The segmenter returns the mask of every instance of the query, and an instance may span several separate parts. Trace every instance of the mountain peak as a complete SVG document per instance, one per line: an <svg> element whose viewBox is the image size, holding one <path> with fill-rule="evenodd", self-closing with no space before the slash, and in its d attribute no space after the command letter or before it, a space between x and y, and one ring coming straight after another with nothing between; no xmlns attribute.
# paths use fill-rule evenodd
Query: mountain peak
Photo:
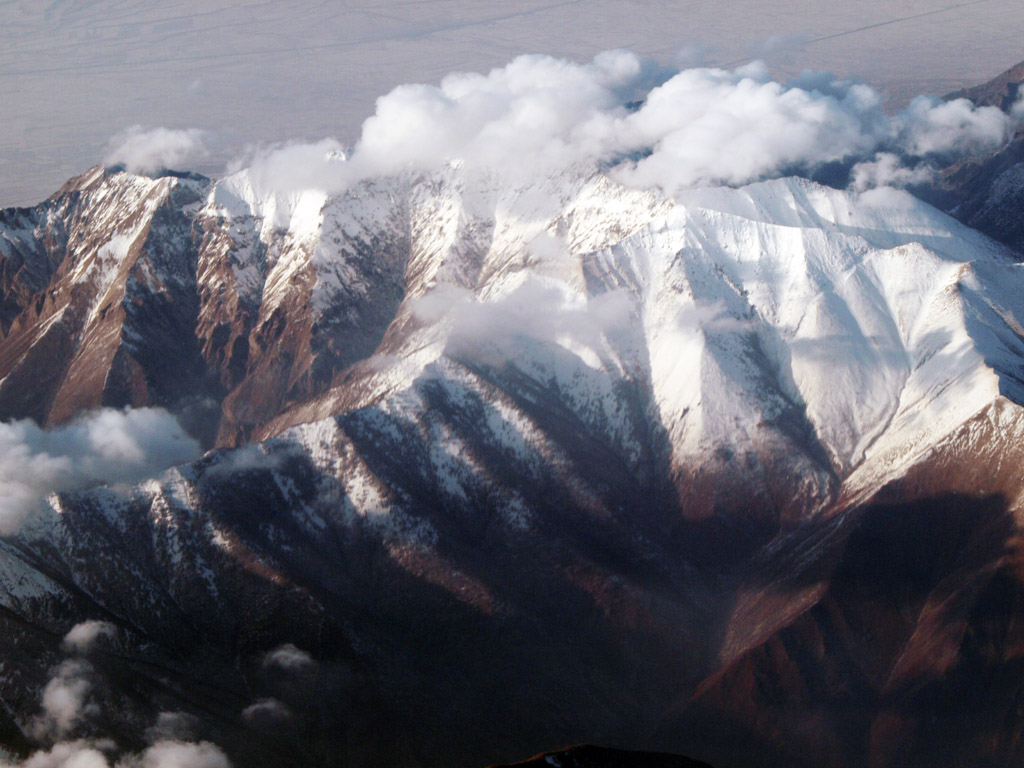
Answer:
<svg viewBox="0 0 1024 768"><path fill-rule="evenodd" d="M967 98L979 106L994 106L1008 113L1020 97L1020 87L1024 80L1024 62L1020 62L987 82L948 94L945 98L949 100L959 98Z"/></svg>

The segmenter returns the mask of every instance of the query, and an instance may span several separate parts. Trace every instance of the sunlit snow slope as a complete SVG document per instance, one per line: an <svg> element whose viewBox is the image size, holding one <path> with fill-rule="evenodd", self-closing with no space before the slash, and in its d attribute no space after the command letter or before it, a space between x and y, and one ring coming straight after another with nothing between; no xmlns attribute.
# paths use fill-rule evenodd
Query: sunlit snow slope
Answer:
<svg viewBox="0 0 1024 768"><path fill-rule="evenodd" d="M801 515L878 486L999 397L1020 401L1021 268L998 246L906 194L888 190L851 194L796 179L686 192L677 199L626 189L597 172L578 170L523 187L453 167L439 174L365 182L334 197L321 192L263 193L245 170L223 181L92 172L37 209L7 211L2 237L7 295L0 351L2 415L60 422L89 406L160 404L191 418L197 431L228 445L369 406L381 415L398 408L416 421L427 411L417 394L427 381L447 383L496 409L515 411L524 451L538 452L551 435L525 417L516 397L555 401L632 474L661 449L680 492L701 485L711 506L723 473Z"/></svg>

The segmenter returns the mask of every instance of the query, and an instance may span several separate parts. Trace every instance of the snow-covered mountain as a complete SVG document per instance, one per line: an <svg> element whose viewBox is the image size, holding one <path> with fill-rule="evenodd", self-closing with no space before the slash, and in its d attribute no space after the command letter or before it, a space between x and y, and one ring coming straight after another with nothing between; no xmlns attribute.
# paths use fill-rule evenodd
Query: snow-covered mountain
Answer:
<svg viewBox="0 0 1024 768"><path fill-rule="evenodd" d="M482 399L501 413L500 397L557 400L631 468L645 459L652 432L662 433L675 483L689 489L696 478L734 470L760 489L779 481L799 517L900 475L915 458L1001 397L1020 402L1021 309L1015 295L1021 271L1011 253L903 193L882 189L858 195L795 179L689 192L675 200L618 186L598 172L567 174L533 187L511 188L494 179L467 178L457 167L439 175L368 182L333 198L316 191L258 196L245 171L218 183L174 175L154 179L95 169L37 209L7 211L3 237L7 314L0 350L2 415L59 424L89 407L161 404L182 415L198 434L226 446L364 409L420 417L423 382ZM524 452L539 447L536 424L516 424Z"/></svg>
<svg viewBox="0 0 1024 768"><path fill-rule="evenodd" d="M6 742L27 747L35 704L70 627L89 618L110 622L111 635L89 654L97 705L76 734L109 735L135 749L164 712L191 718L191 736L216 739L238 763L467 766L512 759L581 741L683 752L729 765L952 765L1020 760L1020 568L1016 529L1024 492L1024 269L1010 250L901 191L844 192L794 178L668 195L622 187L596 168L578 167L525 186L452 164L439 172L367 180L339 194L266 192L248 170L217 182L189 175L138 176L97 167L38 207L0 213L0 416L58 425L95 406L165 406L212 449L205 457L138 486L55 494L18 535L0 541L0 721ZM281 648L304 653L302 665L274 664Z"/></svg>

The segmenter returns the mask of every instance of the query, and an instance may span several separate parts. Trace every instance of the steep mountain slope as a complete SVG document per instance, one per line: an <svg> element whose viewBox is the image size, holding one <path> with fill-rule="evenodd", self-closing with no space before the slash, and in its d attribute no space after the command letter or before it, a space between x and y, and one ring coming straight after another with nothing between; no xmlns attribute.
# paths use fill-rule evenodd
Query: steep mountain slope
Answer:
<svg viewBox="0 0 1024 768"><path fill-rule="evenodd" d="M219 426L227 443L273 415L283 402L319 391L335 371L371 353L391 316L390 309L400 295L407 236L374 219L377 198L390 202L390 190L367 185L349 193L360 200L359 212L345 206L345 196L330 205L344 210L322 227L324 196L311 192L289 199L246 202L245 181L228 180L214 188L210 180L192 176L141 177L97 168L73 181L39 208L5 210L1 240L6 293L0 356L0 411L5 419L29 417L48 424L62 424L86 407L155 404L172 409L207 446L216 440ZM317 288L313 263L331 253L328 268L345 279Z"/></svg>
<svg viewBox="0 0 1024 768"><path fill-rule="evenodd" d="M187 411L193 393L203 394L202 373L190 332L196 315L194 256L191 222L182 210L199 201L202 183L190 179L129 177L115 187L103 183L103 174L97 170L74 182L37 209L5 212L5 219L14 225L2 237L5 294L0 391L0 407L6 417L30 417L44 423L62 423L86 408L156 402Z"/></svg>
<svg viewBox="0 0 1024 768"><path fill-rule="evenodd" d="M58 423L90 405L156 404L205 417L195 422L222 447L141 486L56 494L19 535L0 541L0 695L5 742L27 749L40 690L68 651L60 641L77 621L104 619L114 629L86 655L94 704L72 735L113 735L124 749L138 749L163 714L176 713L191 738L213 738L240 764L482 766L580 742L685 753L727 765L958 765L966 753L980 766L1018 761L1020 555L1016 532L1022 502L1024 273L1010 251L902 192L852 194L793 178L668 196L624 188L586 167L521 187L453 165L437 174L375 180L341 193L264 194L248 171L222 181L93 171L39 208L4 213L5 336L0 343L2 413ZM945 730L963 751L935 754Z"/></svg>
<svg viewBox="0 0 1024 768"><path fill-rule="evenodd" d="M1024 61L983 84L951 94L946 98L967 98L979 106L994 106L1018 116L1018 127L1011 141L996 153L962 158L945 168L935 180L915 189L915 193L952 214L961 221L1011 246L1019 252L1024 252L1024 226L1018 213L1024 203L1024 129L1019 121L1024 114L1021 85L1024 80Z"/></svg>
<svg viewBox="0 0 1024 768"><path fill-rule="evenodd" d="M966 98L979 106L995 106L1004 111L1009 112L1016 104L1020 95L1020 85L1024 80L1024 62L1020 62L987 82L949 94L947 99Z"/></svg>

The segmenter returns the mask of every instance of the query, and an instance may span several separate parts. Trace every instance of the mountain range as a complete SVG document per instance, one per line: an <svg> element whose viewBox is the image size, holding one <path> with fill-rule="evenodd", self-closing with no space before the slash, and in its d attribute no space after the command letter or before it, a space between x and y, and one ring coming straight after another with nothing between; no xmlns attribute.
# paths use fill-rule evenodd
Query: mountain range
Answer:
<svg viewBox="0 0 1024 768"><path fill-rule="evenodd" d="M995 154L957 161L925 188L849 191L794 177L669 194L627 187L585 162L525 184L451 162L440 170L369 178L338 192L265 190L250 169L214 181L194 174L94 167L36 207L0 211L0 416L58 430L97 409L166 408L206 452L147 481L55 489L0 546L0 740L21 757L49 738L135 752L161 740L216 744L236 765L483 766L580 743L690 755L718 766L1004 766L1024 760L1024 560L1018 532L1024 494L1024 279L1019 211L1024 185L1020 134ZM1015 101L1020 68L967 96L1005 109ZM45 730L46 691L78 690L74 716Z"/></svg>

